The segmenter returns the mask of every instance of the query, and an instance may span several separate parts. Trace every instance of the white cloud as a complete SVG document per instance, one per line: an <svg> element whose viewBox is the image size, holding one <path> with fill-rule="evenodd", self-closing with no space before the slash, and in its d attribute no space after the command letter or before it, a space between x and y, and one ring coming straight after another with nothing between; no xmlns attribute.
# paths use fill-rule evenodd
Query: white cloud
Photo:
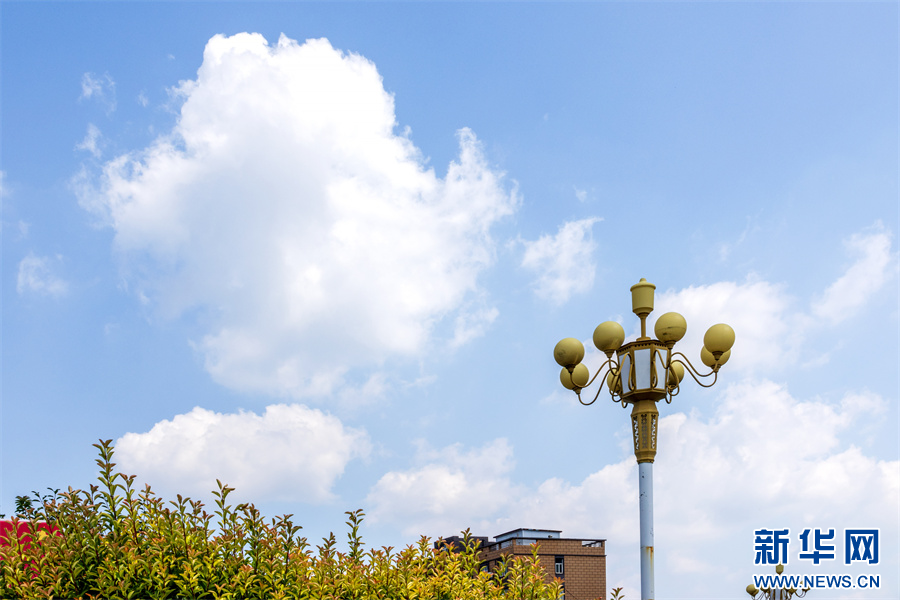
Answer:
<svg viewBox="0 0 900 600"><path fill-rule="evenodd" d="M801 358L806 369L829 361L829 354L810 356L798 351L811 327L822 328L812 317L818 317L827 326L833 326L856 313L897 273L897 255L891 252L891 234L880 223L870 228L852 235L844 242L849 254L858 258L812 303L808 313L792 306L796 304L783 287L751 277L743 283L723 282L658 293L648 327L651 332L656 319L664 312L674 311L682 314L688 322L688 335L675 347L701 368L699 353L705 331L713 324L723 322L732 326L736 334L736 341L726 370L761 372L796 364Z"/></svg>
<svg viewBox="0 0 900 600"><path fill-rule="evenodd" d="M115 82L109 74L99 76L93 73L88 72L83 74L81 84L82 92L79 100L96 100L102 104L107 114L110 114L116 110L117 103Z"/></svg>
<svg viewBox="0 0 900 600"><path fill-rule="evenodd" d="M593 256L596 245L593 241L591 227L602 219L596 218L583 219L562 224L555 236L545 235L534 241L524 241L525 249L521 265L525 268L537 272L537 278L534 284L535 293L541 298L558 305L565 303L573 294L589 291L593 285L596 267Z"/></svg>
<svg viewBox="0 0 900 600"><path fill-rule="evenodd" d="M896 508L900 502L900 462L875 459L843 439L873 416L885 412L887 402L871 393L849 394L839 404L794 398L783 386L764 380L747 380L725 388L715 415L674 413L660 419L659 450L654 469L655 521L658 573L665 559L665 577L688 597L707 588L695 580L698 573L716 572L724 589L743 590L742 580L752 569L752 531L761 527L789 527L798 534L805 527L880 527L884 540L896 539L899 525ZM527 524L544 524L574 536L607 538L610 551L609 581L637 588L639 539L636 462L632 455L605 465L576 484L554 477L531 489L513 484L508 480L514 455L504 439L468 453L457 445L429 455L425 465L386 474L368 496L379 519L402 525L409 532L447 535L469 526L479 535L491 535ZM884 544L882 564L896 563L896 546ZM741 554L749 555L745 571L734 568ZM621 411L622 426L627 427L628 411Z"/></svg>
<svg viewBox="0 0 900 600"><path fill-rule="evenodd" d="M812 303L812 311L814 315L835 324L840 322L856 313L896 272L896 255L891 253L891 233L885 230L881 223L876 223L873 227L866 231L855 234L843 242L848 252L858 257L845 273L825 290L824 294Z"/></svg>
<svg viewBox="0 0 900 600"><path fill-rule="evenodd" d="M709 420L677 413L662 420L660 430L660 452L658 456L657 498L667 499L659 503L657 532L670 540L681 540L679 553L695 558L709 569L727 576L727 564L742 553L752 556L749 536L755 528L777 526L799 533L803 527L850 527L862 520L882 529L886 539L896 539L898 531L897 507L900 502L900 463L868 457L860 448L843 440L874 415L885 410L886 401L872 394L847 395L840 404L794 398L784 386L768 381L748 380L725 389L718 412ZM708 547L730 548L729 556L715 556ZM737 583L740 573L729 574Z"/></svg>
<svg viewBox="0 0 900 600"><path fill-rule="evenodd" d="M21 260L18 267L17 284L16 289L19 294L33 293L50 296L59 297L66 295L68 291L68 284L54 273L50 259L46 257L40 257L31 252Z"/></svg>
<svg viewBox="0 0 900 600"><path fill-rule="evenodd" d="M654 311L647 325L651 335L657 318L667 312L678 312L684 316L688 324L687 334L674 348L685 354L692 363L702 371L706 369L699 357L706 329L717 323L727 323L735 330L736 338L731 357L725 369L730 372L737 370L761 371L777 367L793 359L793 350L800 343L802 336L801 322L790 315L791 300L782 286L750 278L745 283L720 282L704 286L693 286L680 290L670 290L657 294Z"/></svg>
<svg viewBox="0 0 900 600"><path fill-rule="evenodd" d="M144 91L142 91L138 94L137 98L137 102L141 105L139 106L146 107L149 105L149 100Z"/></svg>
<svg viewBox="0 0 900 600"><path fill-rule="evenodd" d="M686 408L682 394L670 408L663 404L654 480L657 571L668 585L690 598L709 593L697 574L716 572L722 589L739 590L726 597L738 597L753 571L752 531L762 527L789 527L795 536L806 527L879 527L884 539L896 539L900 529L896 508L900 503L900 464L893 455L886 461L869 452L865 443L883 427L894 427L880 417L889 411L885 398L864 390L845 394L839 402L793 396L786 386L764 377L778 365L797 364L810 322L808 315L793 310L794 303L781 286L751 278L743 283L725 282L660 293L656 302L657 312L680 311L688 320L688 336L679 344L695 363L705 330L716 322L730 322L738 334L734 353L725 370L729 377L716 387L719 393L714 414L671 412ZM639 582L637 479L635 460L628 448L626 456L598 458L598 469L577 483L554 477L532 488L514 484L508 468L496 468L493 483L515 491L496 495L493 504L477 503L453 513L453 520L421 508L414 521L420 530L442 535L470 526L479 534L493 534L527 524L544 524L576 536L608 538L610 583L626 585L626 595L636 595ZM456 497L473 497L471 480L484 489L492 484L467 472L466 465L437 457L426 465L388 474L382 481L410 482L406 487L394 486L392 495L376 488L370 496L384 519L402 524L404 511L429 504L419 497L432 492L426 474L453 472ZM896 545L883 549L882 565L897 562ZM553 394L542 403L570 404L573 396ZM585 358L594 373L600 354L589 349ZM882 588L882 598L897 594L896 583ZM628 415L621 411L623 432L627 441ZM499 464L513 464L511 453ZM454 455L467 454L457 447Z"/></svg>
<svg viewBox="0 0 900 600"><path fill-rule="evenodd" d="M216 36L208 42L196 80L182 82L176 93L183 99L176 128L141 152L107 161L99 179L76 179L82 204L116 229L115 241L135 290L151 299L162 315L173 317L199 307L210 325L205 335L194 343L214 380L236 389L296 396L328 392L352 370L373 368L392 357L414 356L433 336L437 322L455 317L480 290L477 276L494 261L493 225L516 209L518 199L486 161L475 135L467 129L459 131L459 158L451 163L444 179L424 167L421 154L408 137L395 133L394 97L386 91L374 64L359 55L342 53L322 39L299 44L282 36L273 47L259 34L239 34L232 37ZM459 339L470 337L493 318L488 310L472 330L465 315Z"/></svg>
<svg viewBox="0 0 900 600"><path fill-rule="evenodd" d="M102 135L98 127L91 123L88 125L88 129L85 137L80 143L76 145L76 149L87 151L96 158L100 158L101 152L99 145Z"/></svg>
<svg viewBox="0 0 900 600"><path fill-rule="evenodd" d="M420 442L415 461L420 465L407 471L395 471L385 474L375 485L367 498L373 522L384 521L400 524L404 535L420 535L426 532L437 537L455 534L470 526L487 525L497 510L509 505L516 492L508 477L513 466L512 449L505 439L497 439L481 448L466 451L458 444L436 451Z"/></svg>
<svg viewBox="0 0 900 600"><path fill-rule="evenodd" d="M136 474L141 480L164 489L175 489L193 496L202 496L216 488L216 478L255 498L320 503L332 498L332 487L351 459L367 456L371 449L365 431L346 427L335 417L299 404L267 406L262 416L252 412L224 414L197 407L191 411L157 423L147 433L127 433L116 442L117 461L123 471Z"/></svg>
<svg viewBox="0 0 900 600"><path fill-rule="evenodd" d="M633 517L621 520L624 511L613 506L613 512L597 511L613 491L618 498L636 490L632 475L634 458L610 465L591 475L581 485L574 485L557 478L549 479L533 489L512 483L510 475L514 465L513 451L507 440L501 438L469 451L457 444L436 451L420 443L413 468L386 473L372 489L367 499L372 520L401 525L404 534L452 535L470 526L478 535L492 535L523 524L544 523L550 520L554 528L586 536L596 535L611 536L615 533L631 535Z"/></svg>

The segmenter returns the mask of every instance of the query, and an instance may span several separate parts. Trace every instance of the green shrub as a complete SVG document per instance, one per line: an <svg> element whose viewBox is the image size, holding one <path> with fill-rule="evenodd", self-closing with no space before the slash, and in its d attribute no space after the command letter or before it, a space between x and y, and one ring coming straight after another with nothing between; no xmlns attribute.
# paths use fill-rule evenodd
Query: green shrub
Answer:
<svg viewBox="0 0 900 600"><path fill-rule="evenodd" d="M0 595L4 598L282 598L362 600L367 599L558 599L561 591L558 581L547 583L535 550L530 559L502 564L495 575L481 570L476 544L466 532L462 551L435 550L427 537L399 551L389 547L366 549L359 533L364 514L361 510L348 512L348 551L339 551L334 533L313 548L288 515L266 520L252 504L229 505L227 498L233 489L217 481L214 514L209 514L202 503L178 495L174 501L164 502L147 486L138 493L133 486L134 477L114 471L112 440L93 444L100 451L98 484L86 491L72 489L34 498L38 501L29 507L30 544L12 536L0 548Z"/></svg>

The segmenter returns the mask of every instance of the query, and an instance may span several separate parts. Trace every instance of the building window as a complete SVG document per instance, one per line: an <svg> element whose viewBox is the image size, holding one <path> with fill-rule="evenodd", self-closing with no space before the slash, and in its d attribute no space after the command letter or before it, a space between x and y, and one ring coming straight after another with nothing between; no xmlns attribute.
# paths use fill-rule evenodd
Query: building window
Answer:
<svg viewBox="0 0 900 600"><path fill-rule="evenodd" d="M560 577L564 576L564 556L555 556L555 572L556 576Z"/></svg>

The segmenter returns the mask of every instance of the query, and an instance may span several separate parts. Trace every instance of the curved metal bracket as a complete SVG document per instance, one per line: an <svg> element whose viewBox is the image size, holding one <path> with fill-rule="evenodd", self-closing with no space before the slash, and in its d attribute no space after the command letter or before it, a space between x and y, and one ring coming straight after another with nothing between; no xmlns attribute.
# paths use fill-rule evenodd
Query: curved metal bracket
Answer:
<svg viewBox="0 0 900 600"><path fill-rule="evenodd" d="M606 359L595 373L583 387L572 387L581 405L588 406L594 404L598 398L606 383L606 376L615 369L619 369L620 365L613 357L613 352L609 352ZM715 385L721 365L716 364L709 373L701 373L682 352L673 352L671 346L667 346L667 354L664 361L664 371L667 378L673 362L677 359L698 385L705 388L709 388ZM582 399L581 391L590 386L596 381L598 377L602 377L596 393L593 399L587 400ZM670 405L673 398L679 394L681 381L673 386L666 386L665 402ZM627 408L628 402L607 386L612 402L620 402L623 408ZM705 383L700 379L713 378L711 382Z"/></svg>
<svg viewBox="0 0 900 600"><path fill-rule="evenodd" d="M582 400L580 392L594 383L594 382L604 371L608 374L614 367L618 368L618 363L612 359L612 353L608 353L606 361L602 364L595 374L590 379L584 387L574 389L579 401L582 405L588 406L596 402L606 382L606 377L602 378L594 398L587 402ZM610 394L614 397L614 392L609 390Z"/></svg>
<svg viewBox="0 0 900 600"><path fill-rule="evenodd" d="M717 364L710 373L704 374L700 373L683 353L679 352L675 352L671 356L669 363L670 365L676 356L684 360L678 360L686 366L686 372L702 387L707 388L711 387L716 383L719 366ZM707 385L701 382L699 378L705 378L713 376L713 381Z"/></svg>

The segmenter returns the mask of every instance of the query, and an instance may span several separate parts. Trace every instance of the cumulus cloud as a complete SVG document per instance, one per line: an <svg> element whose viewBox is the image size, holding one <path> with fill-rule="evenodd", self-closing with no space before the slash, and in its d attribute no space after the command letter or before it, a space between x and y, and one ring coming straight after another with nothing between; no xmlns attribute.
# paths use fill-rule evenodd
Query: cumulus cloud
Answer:
<svg viewBox="0 0 900 600"><path fill-rule="evenodd" d="M50 258L38 256L31 252L19 262L16 291L21 295L29 293L57 297L65 296L68 291L68 283L54 273L54 267Z"/></svg>
<svg viewBox="0 0 900 600"><path fill-rule="evenodd" d="M101 76L90 72L83 73L81 84L82 93L79 98L81 100L94 100L100 103L108 115L115 111L117 106L116 91L116 83L108 73Z"/></svg>
<svg viewBox="0 0 900 600"><path fill-rule="evenodd" d="M505 439L497 439L481 448L465 451L459 443L440 450L433 450L420 441L416 459L419 465L407 471L393 471L386 474L375 484L367 499L371 507L370 517L375 521L384 521L400 524L405 535L420 535L424 532L430 532L436 536L449 535L471 525L487 525L497 509L509 506L514 494L514 487L507 476L513 467L512 448Z"/></svg>
<svg viewBox="0 0 900 600"><path fill-rule="evenodd" d="M365 431L346 427L334 416L297 404L269 405L261 415L251 412L224 414L197 407L189 412L158 423L145 433L127 433L116 442L117 460L121 468L154 486L182 491L194 496L202 496L216 488L216 478L256 498L321 503L333 498L331 490L350 460L370 454L370 444Z"/></svg>
<svg viewBox="0 0 900 600"><path fill-rule="evenodd" d="M900 500L900 462L876 459L846 440L859 426L868 426L867 419L886 411L886 402L874 394L848 394L839 404L795 398L783 385L762 381L746 381L726 388L718 412L708 420L684 414L675 414L661 421L658 488L668 501L660 504L658 533L671 540L685 540L683 548L698 568L721 573L728 561L705 550L711 546L732 548L731 555L751 554L747 536L756 528L773 526L788 527L797 534L805 527L851 527L862 518L883 531L886 538L896 539L898 528L896 508ZM730 573L737 585L740 573ZM677 567L684 574L688 564Z"/></svg>
<svg viewBox="0 0 900 600"><path fill-rule="evenodd" d="M687 336L675 347L688 355L689 360L698 359L703 336L708 327L718 322L728 323L734 328L737 338L727 369L731 370L761 372L795 364L801 356L809 361L804 366L814 366L828 361L828 354L811 358L798 350L812 327L821 327L812 317L823 319L825 325L832 326L859 312L874 295L897 273L897 256L892 250L892 235L880 223L850 236L844 244L848 252L855 260L823 293L818 295L808 309L801 306L788 294L784 286L749 277L745 282L723 282L658 293L656 301L657 312L651 315L650 329L663 311L677 311L687 319L688 327Z"/></svg>
<svg viewBox="0 0 900 600"><path fill-rule="evenodd" d="M791 527L792 532L829 523L831 527L851 526L863 519L869 527L881 527L883 539L896 539L898 527L896 508L900 502L900 462L875 459L844 439L868 419L887 410L885 400L871 393L848 394L838 403L797 399L783 386L767 380L748 380L726 387L714 415L671 413L660 420L659 445L654 478L656 542L666 560L666 571L688 596L705 588L690 579L700 573L716 572L725 588L743 589L745 573L734 571L734 556L749 554L748 568L752 567L752 531L761 527ZM369 495L378 517L414 531L445 535L471 525L480 534L492 534L522 525L552 521L553 527L576 536L607 538L617 554L609 559L616 580L637 588L639 535L637 503L637 470L633 455L605 465L578 483L552 477L533 488L512 485L508 477L514 457L506 440L497 440L481 449L468 451L456 446L432 453L424 465L385 474ZM896 561L896 548L884 546L883 565Z"/></svg>
<svg viewBox="0 0 900 600"><path fill-rule="evenodd" d="M896 539L900 529L896 508L900 503L900 464L893 455L886 461L859 444L883 426L889 405L885 398L864 389L846 394L837 401L796 395L766 375L779 364L791 364L803 346L809 319L782 286L752 278L742 283L726 282L662 292L657 299L656 308L681 312L688 320L688 335L679 345L693 352L701 347L703 334L710 325L722 321L733 324L739 338L727 368L729 385L719 384L713 414L675 412L681 402L662 408L654 484L656 544L659 549L657 573L664 573L668 584L689 598L708 593L696 576L715 572L723 589L743 590L753 569L752 531L762 527L789 527L795 536L805 528L879 527L885 539ZM419 530L440 536L471 526L480 534L492 534L528 524L546 523L577 536L608 538L610 579L625 585L628 595L639 595L637 468L629 446L620 457L608 457L580 482L553 477L535 486L516 485L510 478L511 452L495 463L493 484L513 492L495 494L493 503L474 503L467 509L461 505L449 520L442 511L429 509L427 495L442 487L429 479L431 473L452 473L454 478L445 480L458 497L474 497L473 490L491 485L454 458L468 452L456 446L446 459L439 455L423 464L387 474L370 495L382 518L400 524L405 512L419 507L414 523ZM882 565L897 562L896 546L883 549ZM589 350L585 359L595 371L598 354ZM896 584L889 584L881 597L896 595ZM746 570L735 567L741 555L747 555ZM856 263L836 278L841 281L854 271ZM623 414L623 437L628 441L627 418Z"/></svg>
<svg viewBox="0 0 900 600"><path fill-rule="evenodd" d="M687 334L674 348L686 354L691 362L703 370L699 357L705 332L712 325L722 322L729 324L735 330L736 340L727 369L731 371L737 370L758 371L775 368L792 356L792 350L803 339L799 321L792 319L792 300L782 286L751 278L743 283L731 282L719 282L704 286L693 286L679 290L669 290L657 294L655 305L658 310L652 314L648 328L651 332L656 319L664 312L674 311L684 315L688 325Z"/></svg>
<svg viewBox="0 0 900 600"><path fill-rule="evenodd" d="M867 231L856 233L843 242L850 254L855 256L856 260L839 279L832 283L812 305L813 314L834 324L840 322L856 313L872 295L881 289L888 280L896 271L896 255L891 252L891 233L878 222Z"/></svg>
<svg viewBox="0 0 900 600"><path fill-rule="evenodd" d="M436 451L420 443L414 461L416 465L408 469L388 472L373 487L367 499L372 520L401 525L405 534L450 535L468 527L478 530L502 531L519 523L541 523L551 516L555 528L567 529L570 524L579 534L592 535L603 528L596 517L585 518L597 508L583 501L596 491L601 498L611 490L618 494L636 490L636 485L631 484L631 465L626 459L589 476L581 485L574 485L556 478L545 481L534 489L514 484L509 477L514 465L513 451L508 441L502 438L486 443L482 448L466 449L457 444ZM604 528L603 536L612 533ZM627 520L622 529L627 530Z"/></svg>
<svg viewBox="0 0 900 600"><path fill-rule="evenodd" d="M327 393L352 370L374 367L393 357L412 356L437 334L438 324L462 315L456 339L470 338L494 318L490 309L471 315L458 312L481 293L478 277L495 259L491 227L515 210L519 200L501 174L489 166L474 132L459 130L459 154L442 178L429 168L408 136L395 133L394 97L386 91L375 65L361 56L337 51L324 38L300 44L283 36L272 46L259 34L239 34L232 37L214 36L208 43L196 79L182 82L175 92L183 101L175 128L144 150L108 160L99 176L76 179L81 203L115 230L115 243L136 293L148 297L161 315L203 314L208 330L194 345L215 381L236 389L292 396Z"/></svg>
<svg viewBox="0 0 900 600"><path fill-rule="evenodd" d="M534 241L524 241L525 249L521 266L536 273L537 277L534 283L534 289L537 296L557 305L563 304L574 294L589 291L593 285L596 266L593 255L596 245L593 241L591 230L593 225L602 219L596 218L581 219L562 224L555 236L545 235Z"/></svg>

